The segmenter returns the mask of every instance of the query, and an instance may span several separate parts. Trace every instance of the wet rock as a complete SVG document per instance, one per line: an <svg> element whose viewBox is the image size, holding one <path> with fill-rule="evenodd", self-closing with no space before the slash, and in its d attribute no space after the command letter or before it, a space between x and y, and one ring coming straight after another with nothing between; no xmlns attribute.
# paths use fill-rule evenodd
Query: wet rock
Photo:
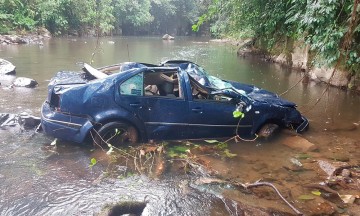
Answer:
<svg viewBox="0 0 360 216"><path fill-rule="evenodd" d="M7 45L28 44L42 44L44 39L47 39L51 37L50 31L49 33L45 28L40 28L37 33L33 34L23 35L0 35L0 44Z"/></svg>
<svg viewBox="0 0 360 216"><path fill-rule="evenodd" d="M29 78L23 77L19 77L14 80L13 85L17 87L24 87L33 88L37 86L38 84L36 80Z"/></svg>
<svg viewBox="0 0 360 216"><path fill-rule="evenodd" d="M329 83L332 85L336 86L340 86L346 87L349 81L348 82L348 77L349 75L347 71L337 69L335 73L333 74L334 68L330 68L323 67L319 68L314 68L309 71L310 76L312 80Z"/></svg>
<svg viewBox="0 0 360 216"><path fill-rule="evenodd" d="M43 27L41 27L37 29L37 34L42 36L46 38L51 38L51 34L50 31L49 31L45 28Z"/></svg>
<svg viewBox="0 0 360 216"><path fill-rule="evenodd" d="M140 216L144 210L147 204L147 202L128 201L122 202L112 205L106 205L100 213L94 215L101 216L114 216L127 215L131 215Z"/></svg>
<svg viewBox="0 0 360 216"><path fill-rule="evenodd" d="M29 114L24 112L24 113L19 114L19 120L18 120L20 125L22 125L25 129L29 129L37 127L41 122L41 119L38 117L37 117L30 115Z"/></svg>
<svg viewBox="0 0 360 216"><path fill-rule="evenodd" d="M36 127L40 124L41 121L39 117L37 117L27 114L29 113L23 112L25 113L18 114L0 113L0 128L6 129L8 127L17 127L22 128L28 130L28 129L32 129Z"/></svg>
<svg viewBox="0 0 360 216"><path fill-rule="evenodd" d="M15 66L10 62L4 59L1 59L0 57L0 75L6 75L15 74Z"/></svg>
<svg viewBox="0 0 360 216"><path fill-rule="evenodd" d="M9 118L9 114L7 113L0 113L0 125L1 125Z"/></svg>
<svg viewBox="0 0 360 216"><path fill-rule="evenodd" d="M293 149L303 152L313 151L317 149L316 145L315 145L304 138L303 138L299 136L289 136L291 137L286 137L283 141L282 139L282 144L283 144Z"/></svg>
<svg viewBox="0 0 360 216"><path fill-rule="evenodd" d="M343 169L341 172L341 176L346 178L347 177L351 177L351 173L349 169Z"/></svg>
<svg viewBox="0 0 360 216"><path fill-rule="evenodd" d="M161 38L164 40L173 40L176 39L172 36L168 34L166 34Z"/></svg>
<svg viewBox="0 0 360 216"><path fill-rule="evenodd" d="M323 160L319 160L318 163L319 167L329 176L332 176L336 170L337 170L342 167L348 167L349 165L348 163L344 162L332 162Z"/></svg>
<svg viewBox="0 0 360 216"><path fill-rule="evenodd" d="M1 120L0 124L1 123L0 127L12 126L16 126L18 121L17 122L17 118L15 114L7 114L3 113L1 114L0 115L1 116L2 116Z"/></svg>

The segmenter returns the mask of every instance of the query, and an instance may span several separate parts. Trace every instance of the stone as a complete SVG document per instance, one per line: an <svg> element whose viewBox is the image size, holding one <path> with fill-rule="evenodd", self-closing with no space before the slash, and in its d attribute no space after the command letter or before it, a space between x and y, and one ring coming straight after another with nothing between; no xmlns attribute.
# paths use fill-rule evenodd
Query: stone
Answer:
<svg viewBox="0 0 360 216"><path fill-rule="evenodd" d="M7 113L0 113L0 125L1 125L9 118L9 114Z"/></svg>
<svg viewBox="0 0 360 216"><path fill-rule="evenodd" d="M332 162L324 160L319 160L318 163L319 167L329 176L335 175L334 174L334 172L338 169L342 167L346 167L350 165L349 164L345 162Z"/></svg>
<svg viewBox="0 0 360 216"><path fill-rule="evenodd" d="M173 40L176 39L172 36L168 34L166 34L161 38L164 40Z"/></svg>
<svg viewBox="0 0 360 216"><path fill-rule="evenodd" d="M17 87L24 87L33 88L37 86L38 84L36 80L29 78L23 77L19 77L14 80L13 85Z"/></svg>
<svg viewBox="0 0 360 216"><path fill-rule="evenodd" d="M293 149L303 152L313 151L317 149L316 145L303 138L299 136L288 136L290 137L286 137L283 141L282 139L282 144L283 144Z"/></svg>
<svg viewBox="0 0 360 216"><path fill-rule="evenodd" d="M29 113L22 113L20 114L19 115L19 120L18 120L20 125L21 125L26 129L34 128L40 124L41 123L41 119L38 117L33 116L28 114Z"/></svg>
<svg viewBox="0 0 360 216"><path fill-rule="evenodd" d="M4 59L1 59L0 57L0 75L6 75L15 74L15 66L10 62Z"/></svg>
<svg viewBox="0 0 360 216"><path fill-rule="evenodd" d="M41 121L42 120L38 117L33 116L25 112L18 114L0 113L0 127L5 129L10 127L21 128L27 130L35 128L40 125Z"/></svg>
<svg viewBox="0 0 360 216"><path fill-rule="evenodd" d="M309 71L310 77L312 80L329 83L332 85L342 87L347 87L349 82L348 77L348 72L337 69L335 72L333 77L331 78L332 73L333 75L334 68L330 68L323 67L319 68L314 68Z"/></svg>
<svg viewBox="0 0 360 216"><path fill-rule="evenodd" d="M307 69L309 51L310 47L309 45L300 46L302 45L298 46L294 46L294 49L292 53L292 58L293 66L294 68L298 68L304 71L306 71L308 68Z"/></svg>

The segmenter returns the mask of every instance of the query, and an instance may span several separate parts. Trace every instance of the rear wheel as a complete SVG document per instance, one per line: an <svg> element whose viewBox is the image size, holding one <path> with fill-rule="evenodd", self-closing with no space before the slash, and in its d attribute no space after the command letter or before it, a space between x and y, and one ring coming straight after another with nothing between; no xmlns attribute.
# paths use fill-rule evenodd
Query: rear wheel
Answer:
<svg viewBox="0 0 360 216"><path fill-rule="evenodd" d="M98 144L102 146L106 146L110 144L117 147L124 146L128 146L128 145L136 143L138 140L138 133L135 127L132 126L128 124L120 122L109 122L102 126L98 131L98 133L95 140L96 144Z"/></svg>

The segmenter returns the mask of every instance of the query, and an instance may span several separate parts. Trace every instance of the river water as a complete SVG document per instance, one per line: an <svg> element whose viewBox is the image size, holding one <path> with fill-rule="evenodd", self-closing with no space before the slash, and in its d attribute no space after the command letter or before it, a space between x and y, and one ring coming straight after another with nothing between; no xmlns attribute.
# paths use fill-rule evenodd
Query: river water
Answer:
<svg viewBox="0 0 360 216"><path fill-rule="evenodd" d="M188 185L188 176L167 172L160 178L151 178L146 175L132 175L125 178L100 178L108 168L108 161L105 154L88 146L60 142L55 148L49 144L54 140L42 134L4 130L0 130L0 215L91 215L100 211L104 204L127 200L137 201L147 199L149 203L143 215L237 215L232 211L219 188L209 192L191 187L185 190L183 185ZM96 38L56 38L45 41L43 45L22 45L0 46L0 57L10 61L16 66L16 76L30 77L38 81L39 85L36 89L18 88L7 88L14 77L1 77L0 100L0 113L19 113L24 111L34 115L40 116L40 107L47 94L47 84L57 71L64 70L80 71L77 62L90 62L94 52L93 66L102 66L127 61L155 63L170 59L183 59L193 61L204 67L208 72L221 78L252 84L279 94L294 86L302 77L302 73L292 71L277 65L255 59L238 58L234 47L222 44L210 43L205 38L178 38L174 41L166 41L153 37L116 37L99 39L99 48L95 49L97 42ZM305 83L300 82L283 97L298 104L299 110L310 120L310 128L302 137L317 145L318 150L309 154L314 160L321 159L333 160L339 158L353 165L360 163L360 152L357 150L360 144L360 133L357 127L360 122L360 98L358 94L341 90L336 88L331 88L323 95L326 85L313 82ZM307 182L322 181L323 177L316 171L288 172L282 168L291 164L290 159L302 153L281 144L286 134L280 134L274 139L269 141L257 140L253 142L230 143L230 150L238 155L230 160L213 162L214 158L207 158L220 173L229 178L237 178L247 182L263 179L280 184L283 190L290 190L294 197L309 192L298 186ZM280 210L289 212L288 208L275 198L258 199L254 196L246 196L227 190L229 200L248 203L255 206L270 207L278 206ZM89 168L90 158L97 158L100 162L91 169ZM298 201L294 203L304 209L310 208L308 203Z"/></svg>

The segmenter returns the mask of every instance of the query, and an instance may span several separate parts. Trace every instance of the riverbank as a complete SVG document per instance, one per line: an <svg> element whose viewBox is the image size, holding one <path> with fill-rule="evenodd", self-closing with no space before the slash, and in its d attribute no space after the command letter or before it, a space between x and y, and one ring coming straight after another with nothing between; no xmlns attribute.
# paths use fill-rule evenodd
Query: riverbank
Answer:
<svg viewBox="0 0 360 216"><path fill-rule="evenodd" d="M46 29L44 28L40 28L33 32L29 32L22 34L8 34L0 35L0 45L9 45L28 44L42 44L44 40L50 39L52 37L50 32Z"/></svg>
<svg viewBox="0 0 360 216"><path fill-rule="evenodd" d="M320 66L314 65L313 61L315 57L311 51L309 45L307 45L301 41L283 41L278 43L272 50L268 50L261 48L261 44L250 38L250 39L241 40L225 39L220 39L210 40L214 43L223 43L230 44L237 47L237 56L244 58L253 57L261 59L268 62L272 62L280 65L286 67L299 71L304 74L304 81L310 80L316 82L322 82L338 88L355 91L360 93L360 74L354 74L348 71L341 66L335 69L333 66L328 66L324 65Z"/></svg>

